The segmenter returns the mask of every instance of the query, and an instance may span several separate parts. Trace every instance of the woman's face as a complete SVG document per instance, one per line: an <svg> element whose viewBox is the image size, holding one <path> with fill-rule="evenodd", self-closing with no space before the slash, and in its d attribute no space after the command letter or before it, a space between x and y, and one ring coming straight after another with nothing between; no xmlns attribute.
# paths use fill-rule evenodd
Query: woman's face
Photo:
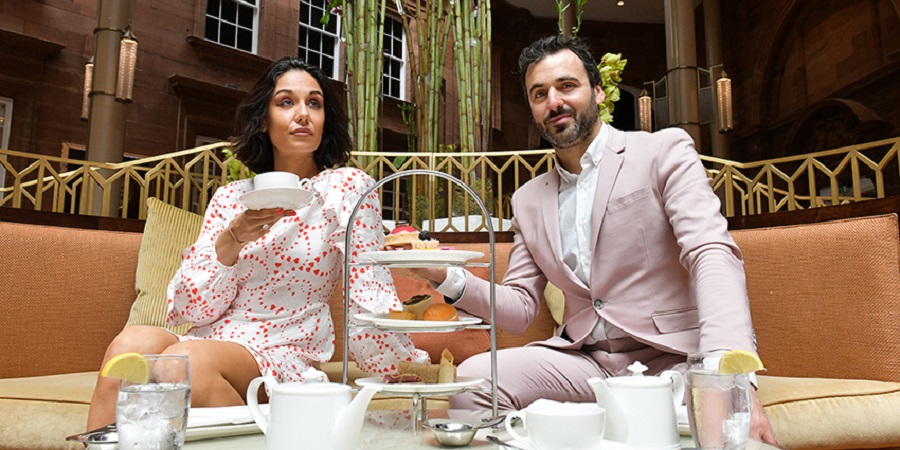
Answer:
<svg viewBox="0 0 900 450"><path fill-rule="evenodd" d="M324 96L321 86L307 71L291 70L281 75L278 79L267 109L266 121L263 131L268 133L274 148L276 162L288 160L298 157L306 157L310 158L321 143L325 119Z"/></svg>

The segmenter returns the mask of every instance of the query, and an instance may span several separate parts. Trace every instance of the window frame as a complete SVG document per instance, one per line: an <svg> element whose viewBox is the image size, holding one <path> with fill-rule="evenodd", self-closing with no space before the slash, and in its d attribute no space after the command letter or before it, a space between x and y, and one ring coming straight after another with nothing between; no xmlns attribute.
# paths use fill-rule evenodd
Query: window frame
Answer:
<svg viewBox="0 0 900 450"><path fill-rule="evenodd" d="M384 93L384 87L386 79L390 78L386 71L382 68L382 96L402 101L407 101L408 97L407 90L408 68L408 60L407 37L401 20L390 15L386 14L384 19L395 21L396 25L393 29L398 30L401 43L401 53L399 58L392 53L388 54L384 48L382 52L384 59L389 59L400 62L399 85L399 96L388 95ZM392 34L391 39L396 39Z"/></svg>
<svg viewBox="0 0 900 450"><path fill-rule="evenodd" d="M262 0L256 0L256 4L251 3L247 0L215 0L219 2L219 16L210 16L208 11L210 0L207 0L205 6L202 11L202 18L204 26L203 33L204 40L228 48L256 55L258 51L258 47L260 27L259 27ZM222 3L229 2L235 3L237 9L238 18L240 15L240 7L252 8L253 12L253 24L250 30L252 36L251 49L247 50L239 47L237 33L238 29L247 29L236 23L230 23L225 21L221 16ZM234 46L223 43L221 37L221 23L229 23L235 27ZM209 37L209 31L207 22L210 18L216 20L220 26L217 32L218 39L214 40ZM241 21L237 18L237 22Z"/></svg>
<svg viewBox="0 0 900 450"><path fill-rule="evenodd" d="M336 30L334 34L324 29L303 22L304 17L298 17L297 54L299 58L301 45L299 41L300 37L300 27L306 28L313 32L334 37L335 42L334 49L334 53L330 55L326 55L317 49L311 49L307 47L303 47L307 53L311 51L320 55L332 57L333 62L331 79L340 81L344 81L343 72L343 55L341 49L342 45L343 19L342 15L332 14L330 20L337 20L336 25ZM309 0L300 0L300 4L305 3L310 7L314 7ZM330 2L325 0L323 9L327 9Z"/></svg>
<svg viewBox="0 0 900 450"><path fill-rule="evenodd" d="M11 133L11 128L13 113L14 99L5 97L0 97L0 104L4 105L2 117L2 123L0 123L0 149L9 149L9 141ZM0 188L4 188L6 179L6 167L2 164L0 164ZM8 156L4 154L2 158L7 161ZM3 200L3 192L0 192L0 200Z"/></svg>

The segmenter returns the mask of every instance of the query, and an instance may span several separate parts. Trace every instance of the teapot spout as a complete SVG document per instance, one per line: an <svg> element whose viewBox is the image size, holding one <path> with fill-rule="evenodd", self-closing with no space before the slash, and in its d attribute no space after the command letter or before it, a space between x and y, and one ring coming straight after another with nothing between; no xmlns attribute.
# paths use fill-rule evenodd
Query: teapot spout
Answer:
<svg viewBox="0 0 900 450"><path fill-rule="evenodd" d="M334 450L350 450L354 449L361 429L367 408L373 396L381 390L381 386L369 385L363 388L343 411L336 421L332 433L332 441L335 442Z"/></svg>
<svg viewBox="0 0 900 450"><path fill-rule="evenodd" d="M628 419L623 408L612 394L606 381L601 378L594 377L587 380L588 383L594 391L598 405L607 411L606 416L605 439L626 444L629 426Z"/></svg>

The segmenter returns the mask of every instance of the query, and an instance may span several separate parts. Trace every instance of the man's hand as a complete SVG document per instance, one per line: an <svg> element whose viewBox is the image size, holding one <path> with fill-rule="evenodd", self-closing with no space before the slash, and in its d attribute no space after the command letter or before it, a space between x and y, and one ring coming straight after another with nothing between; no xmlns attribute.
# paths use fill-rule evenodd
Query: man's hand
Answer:
<svg viewBox="0 0 900 450"><path fill-rule="evenodd" d="M751 439L759 440L770 444L777 445L777 441L769 419L765 411L755 388L751 389L751 426L750 435Z"/></svg>

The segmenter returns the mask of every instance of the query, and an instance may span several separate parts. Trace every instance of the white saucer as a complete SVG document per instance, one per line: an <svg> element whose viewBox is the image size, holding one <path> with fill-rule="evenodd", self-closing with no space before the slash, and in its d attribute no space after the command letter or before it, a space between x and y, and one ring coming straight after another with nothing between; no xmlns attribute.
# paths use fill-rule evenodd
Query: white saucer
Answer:
<svg viewBox="0 0 900 450"><path fill-rule="evenodd" d="M293 210L301 209L307 206L314 195L311 191L301 188L261 188L245 193L239 197L239 201L246 207L253 210L275 208L281 208Z"/></svg>
<svg viewBox="0 0 900 450"><path fill-rule="evenodd" d="M603 439L601 443L595 447L598 450L627 450L630 448L626 445L621 443ZM536 448L529 442L516 439L511 440L507 441L508 444L528 450Z"/></svg>

